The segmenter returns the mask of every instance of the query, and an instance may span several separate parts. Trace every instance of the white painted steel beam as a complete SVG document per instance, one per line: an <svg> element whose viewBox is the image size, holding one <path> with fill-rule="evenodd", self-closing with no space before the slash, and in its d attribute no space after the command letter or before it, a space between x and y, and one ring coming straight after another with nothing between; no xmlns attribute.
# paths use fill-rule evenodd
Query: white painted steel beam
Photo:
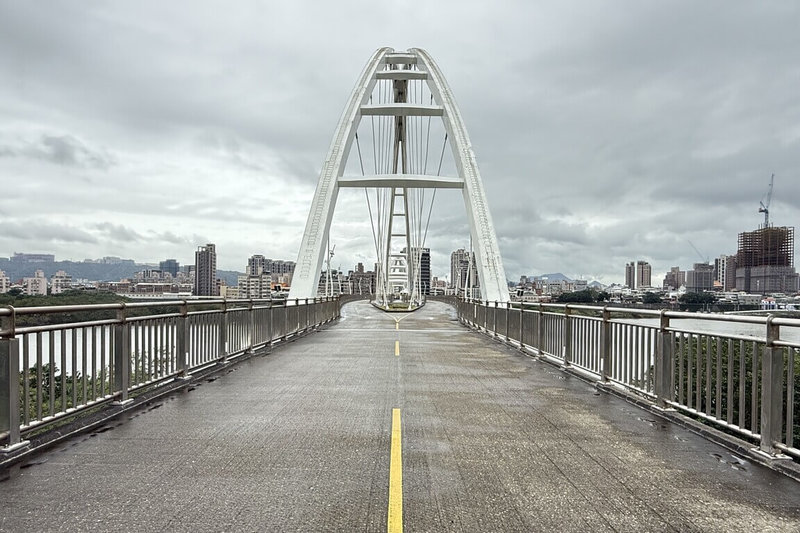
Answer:
<svg viewBox="0 0 800 533"><path fill-rule="evenodd" d="M339 187L366 187L389 188L393 187L404 188L425 188L462 189L464 185L462 178L452 177L440 177L428 175L408 174L382 174L378 175L354 176L344 176L338 179L338 183Z"/></svg>
<svg viewBox="0 0 800 533"><path fill-rule="evenodd" d="M386 64L404 64L408 65L417 63L417 58L415 54L409 53L389 53L386 57Z"/></svg>
<svg viewBox="0 0 800 533"><path fill-rule="evenodd" d="M443 116L443 108L440 106L389 103L391 104L367 105L361 106L361 112L362 116Z"/></svg>
<svg viewBox="0 0 800 533"><path fill-rule="evenodd" d="M427 72L418 70L394 69L392 70L387 70L376 72L376 78L380 80L426 80L428 77Z"/></svg>

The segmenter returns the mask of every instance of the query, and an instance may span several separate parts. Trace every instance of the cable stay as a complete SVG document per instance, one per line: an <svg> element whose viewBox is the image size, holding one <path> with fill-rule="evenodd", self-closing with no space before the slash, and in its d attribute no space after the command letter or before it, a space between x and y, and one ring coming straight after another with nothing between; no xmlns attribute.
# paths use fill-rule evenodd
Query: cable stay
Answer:
<svg viewBox="0 0 800 533"><path fill-rule="evenodd" d="M367 138L371 139L372 147L366 153L361 145L364 138L356 133L354 138L361 177L349 176L341 179L341 186L364 186L376 259L376 285L374 305L388 311L412 311L422 306L429 291L429 266L422 261L429 254L425 248L437 187L460 188L462 184L456 179L441 176L443 159L448 139L445 131L439 160L431 161L432 115L409 113L371 113L364 113ZM418 70L417 65L389 62L379 72L372 92L362 108L372 110L392 106L411 109L435 108L437 103L427 84L427 74ZM364 156L371 152L371 175L367 175ZM436 174L428 174L428 168L437 168ZM426 188L434 188L429 194Z"/></svg>

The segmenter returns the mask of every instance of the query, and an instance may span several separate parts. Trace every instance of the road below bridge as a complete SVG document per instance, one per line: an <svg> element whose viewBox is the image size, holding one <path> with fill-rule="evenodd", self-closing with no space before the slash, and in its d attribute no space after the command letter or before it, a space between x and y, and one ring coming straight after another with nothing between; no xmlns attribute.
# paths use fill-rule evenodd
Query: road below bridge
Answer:
<svg viewBox="0 0 800 533"><path fill-rule="evenodd" d="M570 375L460 326L451 307L434 301L412 314L384 314L362 301L345 305L338 324L226 369L220 373L40 455L0 483L0 531L387 531L387 525L418 531L800 531L800 483L744 459ZM389 518L390 508L403 510Z"/></svg>

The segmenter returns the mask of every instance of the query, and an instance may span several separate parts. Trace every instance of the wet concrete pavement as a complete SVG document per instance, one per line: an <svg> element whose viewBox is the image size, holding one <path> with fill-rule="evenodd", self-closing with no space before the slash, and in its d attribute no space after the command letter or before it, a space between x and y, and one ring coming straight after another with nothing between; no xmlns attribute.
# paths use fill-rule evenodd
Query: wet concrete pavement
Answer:
<svg viewBox="0 0 800 533"><path fill-rule="evenodd" d="M453 308L433 301L414 314L384 314L363 301L345 305L340 323L227 370L34 458L0 484L0 531L386 531L393 408L400 409L402 420L402 517L406 531L800 531L800 484L730 452L553 367L501 345L458 324Z"/></svg>

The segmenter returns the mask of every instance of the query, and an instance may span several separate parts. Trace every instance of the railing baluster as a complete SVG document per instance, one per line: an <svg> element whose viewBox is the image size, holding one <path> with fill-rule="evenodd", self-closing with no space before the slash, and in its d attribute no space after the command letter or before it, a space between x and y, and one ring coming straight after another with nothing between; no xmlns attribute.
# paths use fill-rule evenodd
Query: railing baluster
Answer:
<svg viewBox="0 0 800 533"><path fill-rule="evenodd" d="M755 433L759 431L760 424L759 419L759 397L758 393L759 383L759 361L758 346L755 340L752 343L752 360L751 364L752 368L751 393L751 424L750 429Z"/></svg>
<svg viewBox="0 0 800 533"><path fill-rule="evenodd" d="M66 380L67 368L67 329L62 329L60 337L60 349L61 365L60 382L61 388L60 393L60 406L59 411L64 412L67 408L67 385Z"/></svg>
<svg viewBox="0 0 800 533"><path fill-rule="evenodd" d="M696 363L695 370L696 375L695 384L695 405L698 412L703 410L702 402L703 364L702 350L703 342L703 335L697 335L697 342L695 362Z"/></svg>
<svg viewBox="0 0 800 533"><path fill-rule="evenodd" d="M20 372L23 388L22 425L29 425L30 397L30 392L29 388L30 384L30 379L29 375L30 369L29 353L30 349L30 334L25 334L21 337L23 341L22 346L22 368Z"/></svg>
<svg viewBox="0 0 800 533"><path fill-rule="evenodd" d="M81 350L82 354L82 404L87 404L88 394L87 388L88 384L88 380L87 376L88 372L88 362L87 358L88 354L87 347L87 328L83 327L81 331L82 342L82 346Z"/></svg>
<svg viewBox="0 0 800 533"><path fill-rule="evenodd" d="M97 335L96 326L91 326L90 331L91 329L91 365L92 385L91 390L92 400L96 400L98 396L97 385L97 377L98 379L97 370Z"/></svg>
<svg viewBox="0 0 800 533"><path fill-rule="evenodd" d="M787 375L786 418L785 426L786 428L786 435L785 444L789 447L793 447L794 440L794 407L795 389L794 385L795 381L795 362L800 354L800 349L787 348L788 356Z"/></svg>
<svg viewBox="0 0 800 533"><path fill-rule="evenodd" d="M715 390L716 395L715 416L718 420L722 418L722 343L721 339L718 335L715 339L716 349L715 353L716 357L716 374L715 379L716 383Z"/></svg>

